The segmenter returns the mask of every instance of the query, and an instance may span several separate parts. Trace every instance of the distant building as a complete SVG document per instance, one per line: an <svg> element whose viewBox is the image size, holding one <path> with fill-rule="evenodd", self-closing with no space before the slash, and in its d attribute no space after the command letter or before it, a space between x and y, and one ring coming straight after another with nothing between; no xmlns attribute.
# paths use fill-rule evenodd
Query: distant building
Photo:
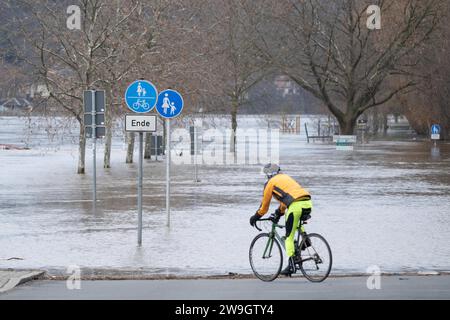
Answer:
<svg viewBox="0 0 450 320"><path fill-rule="evenodd" d="M30 89L27 95L31 97L31 99L35 98L35 96L39 96L44 98L48 98L49 96L50 95L48 90L47 89L46 85L40 84L33 84L30 88Z"/></svg>
<svg viewBox="0 0 450 320"><path fill-rule="evenodd" d="M299 93L299 89L296 83L291 80L288 76L284 75L280 75L275 78L274 83L276 88L281 94L284 97L291 95L295 95Z"/></svg>
<svg viewBox="0 0 450 320"><path fill-rule="evenodd" d="M34 108L33 107L32 103L27 99L23 98L12 98L8 99L4 99L0 100L0 112L15 111L30 111Z"/></svg>

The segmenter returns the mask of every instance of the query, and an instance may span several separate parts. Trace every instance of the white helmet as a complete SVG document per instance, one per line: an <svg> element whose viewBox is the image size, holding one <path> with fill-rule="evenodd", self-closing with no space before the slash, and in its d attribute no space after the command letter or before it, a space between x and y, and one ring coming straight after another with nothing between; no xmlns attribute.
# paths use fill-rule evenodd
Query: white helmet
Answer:
<svg viewBox="0 0 450 320"><path fill-rule="evenodd" d="M262 169L262 173L266 175L269 179L280 172L281 169L280 168L277 164L267 163Z"/></svg>

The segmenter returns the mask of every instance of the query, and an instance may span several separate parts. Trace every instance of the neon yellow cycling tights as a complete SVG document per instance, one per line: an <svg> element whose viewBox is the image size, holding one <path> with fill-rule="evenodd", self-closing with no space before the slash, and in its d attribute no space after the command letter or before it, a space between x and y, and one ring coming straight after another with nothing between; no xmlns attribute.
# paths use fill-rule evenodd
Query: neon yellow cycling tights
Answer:
<svg viewBox="0 0 450 320"><path fill-rule="evenodd" d="M302 209L312 209L312 203L310 199L306 201L295 201L289 206L285 215L286 223L286 235L285 246L288 257L291 257L295 255L294 239L296 231L299 225L299 223L302 213Z"/></svg>

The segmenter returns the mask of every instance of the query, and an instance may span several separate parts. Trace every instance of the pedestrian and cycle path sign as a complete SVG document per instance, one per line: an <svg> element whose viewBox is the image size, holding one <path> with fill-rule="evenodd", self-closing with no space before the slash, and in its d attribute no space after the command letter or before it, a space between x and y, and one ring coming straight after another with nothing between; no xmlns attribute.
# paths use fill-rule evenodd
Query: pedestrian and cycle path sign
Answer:
<svg viewBox="0 0 450 320"><path fill-rule="evenodd" d="M138 80L129 85L125 93L125 101L127 105L130 110L136 113L146 113L151 111L154 107L157 101L158 95L157 89L151 82L144 80Z"/></svg>
<svg viewBox="0 0 450 320"><path fill-rule="evenodd" d="M437 124L433 124L431 127L431 139L434 140L440 140L441 126Z"/></svg>
<svg viewBox="0 0 450 320"><path fill-rule="evenodd" d="M184 104L183 98L182 98L181 94L174 90L169 89L163 91L159 94L158 99L156 105L156 109L160 116L167 119L171 119L176 117L181 114Z"/></svg>

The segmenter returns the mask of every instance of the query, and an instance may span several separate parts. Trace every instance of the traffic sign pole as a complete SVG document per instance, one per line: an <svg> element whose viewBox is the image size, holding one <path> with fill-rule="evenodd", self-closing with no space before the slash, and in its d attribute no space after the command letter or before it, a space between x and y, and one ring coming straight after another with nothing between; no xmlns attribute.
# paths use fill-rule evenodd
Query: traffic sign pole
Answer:
<svg viewBox="0 0 450 320"><path fill-rule="evenodd" d="M105 91L101 90L98 91L94 90L85 90L83 93L84 120L85 132L85 139L92 138L93 172L93 207L95 211L97 199L96 162L96 149L97 139L105 136L106 129L105 126Z"/></svg>
<svg viewBox="0 0 450 320"><path fill-rule="evenodd" d="M166 203L167 223L167 227L170 227L170 160L171 162L170 156L171 152L170 143L171 138L170 131L170 119L166 119Z"/></svg>
<svg viewBox="0 0 450 320"><path fill-rule="evenodd" d="M139 150L138 163L137 188L137 194L138 228L137 238L138 246L142 246L143 218L143 170L144 148L144 132L156 132L156 115L126 115L125 120L125 130L128 132L139 132L139 141L138 146Z"/></svg>
<svg viewBox="0 0 450 320"><path fill-rule="evenodd" d="M184 103L182 96L177 91L169 89L170 90L165 90L159 93L156 105L156 110L161 117L165 119L166 131L166 197L166 201L167 227L170 227L170 173L171 149L170 145L171 141L170 126L170 119L174 118L181 114L183 109Z"/></svg>
<svg viewBox="0 0 450 320"><path fill-rule="evenodd" d="M142 196L143 190L143 140L144 132L156 132L156 116L147 116L127 115L125 119L125 128L127 132L139 132L139 153L138 184L138 192L137 196L138 200L138 246L142 246L142 230L143 226L142 217L142 206L143 200ZM125 93L125 102L129 109L134 112L143 114L151 111L154 107L156 103L158 95L156 87L150 82L143 79L139 79L129 85Z"/></svg>
<svg viewBox="0 0 450 320"><path fill-rule="evenodd" d="M194 124L194 127L194 164L194 182L197 183L198 181L198 169L197 154L198 150L197 139L197 129Z"/></svg>
<svg viewBox="0 0 450 320"><path fill-rule="evenodd" d="M93 90L91 91L92 99L92 132L93 142L92 140L93 145L92 149L93 153L93 205L95 210L95 206L96 208L97 195L96 184L97 186L96 179L96 138L97 140L96 133L96 106L95 91Z"/></svg>
<svg viewBox="0 0 450 320"><path fill-rule="evenodd" d="M143 132L139 132L139 162L138 183L138 246L142 245L142 200L143 178Z"/></svg>

